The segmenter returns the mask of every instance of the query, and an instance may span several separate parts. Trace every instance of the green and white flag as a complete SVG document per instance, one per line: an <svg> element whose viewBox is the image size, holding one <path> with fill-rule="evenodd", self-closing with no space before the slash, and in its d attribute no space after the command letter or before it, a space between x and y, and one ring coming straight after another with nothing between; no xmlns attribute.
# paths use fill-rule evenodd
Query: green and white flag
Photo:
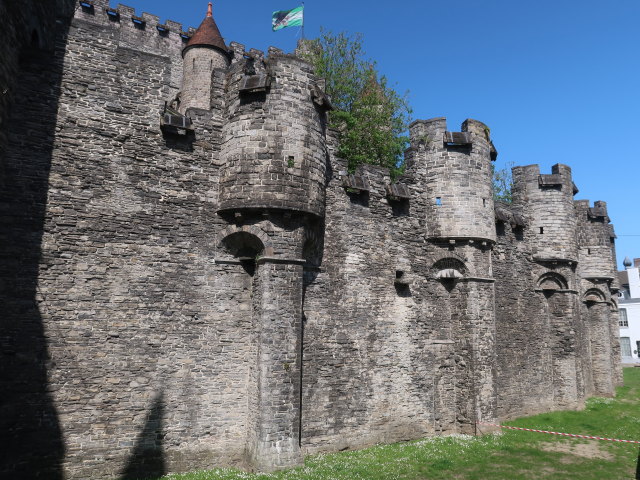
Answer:
<svg viewBox="0 0 640 480"><path fill-rule="evenodd" d="M272 30L276 31L286 27L303 26L303 6L301 6L291 10L283 11L279 11L273 12L272 21Z"/></svg>

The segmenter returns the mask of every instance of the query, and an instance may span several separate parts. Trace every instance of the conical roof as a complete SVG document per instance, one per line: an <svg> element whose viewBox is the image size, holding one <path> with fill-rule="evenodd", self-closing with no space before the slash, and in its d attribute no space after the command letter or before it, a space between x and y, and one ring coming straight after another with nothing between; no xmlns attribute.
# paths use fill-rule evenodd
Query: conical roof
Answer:
<svg viewBox="0 0 640 480"><path fill-rule="evenodd" d="M227 54L229 51L213 18L212 11L212 3L209 1L207 15L189 40L182 53L183 56L189 48L197 46L217 48Z"/></svg>

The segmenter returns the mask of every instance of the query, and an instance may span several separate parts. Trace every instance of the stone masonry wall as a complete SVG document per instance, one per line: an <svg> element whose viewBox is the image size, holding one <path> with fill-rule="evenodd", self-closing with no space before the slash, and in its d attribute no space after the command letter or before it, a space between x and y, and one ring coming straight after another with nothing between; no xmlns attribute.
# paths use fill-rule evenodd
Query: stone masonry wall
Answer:
<svg viewBox="0 0 640 480"><path fill-rule="evenodd" d="M43 227L55 126L60 94L64 46L73 2L32 2L0 2L0 14L3 24L0 34L0 223L0 301L3 310L0 319L0 389L3 393L0 403L0 428L4 435L0 452L0 475L15 478L60 478L65 449L61 419L54 395L55 388L49 381L54 365L51 360L50 329L45 328L38 299L38 267L42 251Z"/></svg>
<svg viewBox="0 0 640 480"><path fill-rule="evenodd" d="M336 132L327 132L320 81L304 61L272 49L269 56L232 42L231 67L212 69L209 105L188 110L195 129L184 134L160 130L160 113L181 89L186 35L180 24L120 6L107 12L108 0L96 0L93 9L57 2L58 23L50 4L32 0L21 11L0 2L7 24L0 36L0 88L0 136L1 182L0 293L4 316L0 322L1 424L7 448L0 449L0 475L15 478L130 478L227 465L268 470L299 464L306 453L325 452L440 434L479 432L476 424L559 408L578 407L590 393L611 394L619 376L610 272L612 230L599 213L574 202L569 168L560 164L546 177L534 166L516 168L515 202L495 218L489 169L495 153L485 124L468 119L453 142L445 142L446 122L443 118L413 123L406 175L398 179L394 196L386 170L364 165L350 178L344 161L334 156ZM268 74L273 82L265 93L239 94L244 75ZM35 27L38 48L28 47Z"/></svg>
<svg viewBox="0 0 640 480"><path fill-rule="evenodd" d="M385 187L390 181L388 175L375 167L364 168L356 174L368 179L369 192L350 192L342 186L347 167L337 159L332 159L332 179L327 190L327 209L324 250L321 268L306 272L304 316L302 443L304 451L311 452L360 447L376 443L409 439L437 433L474 432L476 419L492 420L495 414L495 397L492 384L478 380L486 377L481 371L494 364L493 331L483 331L487 316L493 318L493 284L481 278L489 268L484 263L488 251L467 241L456 243L427 241L425 233L424 199L421 186L410 176L400 178L400 182L409 185L412 198L401 205L386 196ZM465 278L450 284L436 279L437 262L448 260L465 264ZM486 395L486 403L475 400ZM474 317L481 321L474 327Z"/></svg>
<svg viewBox="0 0 640 480"><path fill-rule="evenodd" d="M216 255L216 229L226 224L215 214L216 154L221 139L209 125L197 124L192 143L162 136L159 126L161 106L175 95L182 68L179 58L180 37L162 37L151 23L142 34L121 15L119 23L106 19L97 4L93 14L78 9L67 38L61 38L49 67L35 62L24 72L10 124L5 181L13 186L4 198L4 212L12 212L11 224L3 223L10 247L2 250L14 259L3 261L3 285L14 285L3 297L8 317L3 323L3 338L10 338L9 359L2 361L5 378L15 378L5 391L26 392L8 404L14 409L25 402L35 406L21 415L5 409L3 419L11 418L9 443L14 445L1 469L31 478L34 470L48 477L92 478L157 474L211 464L211 458L225 458L227 463L244 462L248 413L247 391L256 348L252 343L251 317L243 314L250 303L250 280L240 267L212 263ZM44 454L27 439L46 424L48 456ZM60 72L59 89L50 89L52 67ZM48 101L52 112L41 109L50 91L61 95ZM176 48L165 45L173 39L179 42ZM25 151L31 152L29 162L23 161ZM142 35L136 45L132 35Z"/></svg>

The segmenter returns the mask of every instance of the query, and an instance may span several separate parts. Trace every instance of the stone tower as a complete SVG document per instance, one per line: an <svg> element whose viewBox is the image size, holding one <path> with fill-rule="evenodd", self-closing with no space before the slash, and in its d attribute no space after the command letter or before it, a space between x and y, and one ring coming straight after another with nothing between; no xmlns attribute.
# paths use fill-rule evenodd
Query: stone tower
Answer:
<svg viewBox="0 0 640 480"><path fill-rule="evenodd" d="M585 386L581 366L584 358L585 338L578 334L578 307L576 270L578 261L577 224L573 199L577 189L572 180L571 168L562 164L552 165L552 174L541 174L537 164L513 168L513 205L521 209L528 221L529 228L525 229L525 240L529 243L534 263L532 273L538 294L542 296L549 329L552 334L552 373L555 405L563 407L575 407L583 394Z"/></svg>
<svg viewBox="0 0 640 480"><path fill-rule="evenodd" d="M211 90L213 73L215 69L226 69L229 64L229 52L212 15L212 3L209 2L206 16L198 28L189 40L182 52L183 62L183 77L180 106L180 112L185 113L188 108L210 109L211 103Z"/></svg>
<svg viewBox="0 0 640 480"><path fill-rule="evenodd" d="M219 200L219 212L230 212L242 210L273 210L306 213L319 217L324 216L324 189L326 162L325 133L325 113L314 104L312 91L316 81L311 65L294 56L272 52L267 61L255 60L250 57L234 64L229 73L226 93L227 121L223 128L222 156L224 163L221 173Z"/></svg>
<svg viewBox="0 0 640 480"><path fill-rule="evenodd" d="M249 401L251 405L247 449L250 461L260 470L270 470L299 464L302 458L299 443L302 334L303 266L309 259L304 256L314 248L324 217L326 154L325 136L326 112L316 105L317 82L311 65L296 57L272 49L266 61L258 51L243 52L243 57L232 64L227 75L225 98L225 123L222 130L221 166L217 213L232 225L221 243L231 254L245 262L252 279L252 319L257 329L256 346L258 350Z"/></svg>
<svg viewBox="0 0 640 480"><path fill-rule="evenodd" d="M441 288L450 304L450 311L465 311L453 336L457 351L467 352L468 368L464 374L467 378L460 381L478 394L465 406L458 405L469 423L461 427L461 431L474 431L473 419L491 423L495 418L495 400L494 373L495 340L494 283L491 265L491 250L496 238L491 174L491 164L497 155L489 136L489 128L479 121L468 119L462 124L461 132L448 131L445 117L413 122L410 128L412 148L408 152L408 170L418 181L426 229L425 238L433 245L435 260L431 270L435 281L441 283Z"/></svg>
<svg viewBox="0 0 640 480"><path fill-rule="evenodd" d="M618 373L620 358L618 335L619 329L615 314L610 313L617 310L616 304L611 297L616 274L613 261L615 234L608 215L606 202L597 201L591 206L589 200L577 200L575 205L578 222L578 234L580 282L582 317L585 321L589 338L587 344L591 365L590 392L600 395L609 395L622 380Z"/></svg>

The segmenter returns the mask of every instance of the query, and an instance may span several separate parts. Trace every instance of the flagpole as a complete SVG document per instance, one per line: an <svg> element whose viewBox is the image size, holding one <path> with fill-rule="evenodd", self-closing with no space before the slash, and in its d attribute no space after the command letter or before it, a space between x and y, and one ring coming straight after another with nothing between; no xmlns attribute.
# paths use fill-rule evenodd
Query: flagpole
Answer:
<svg viewBox="0 0 640 480"><path fill-rule="evenodd" d="M304 2L302 2L303 16L303 18L301 30L301 35L303 41L305 39L304 34Z"/></svg>

